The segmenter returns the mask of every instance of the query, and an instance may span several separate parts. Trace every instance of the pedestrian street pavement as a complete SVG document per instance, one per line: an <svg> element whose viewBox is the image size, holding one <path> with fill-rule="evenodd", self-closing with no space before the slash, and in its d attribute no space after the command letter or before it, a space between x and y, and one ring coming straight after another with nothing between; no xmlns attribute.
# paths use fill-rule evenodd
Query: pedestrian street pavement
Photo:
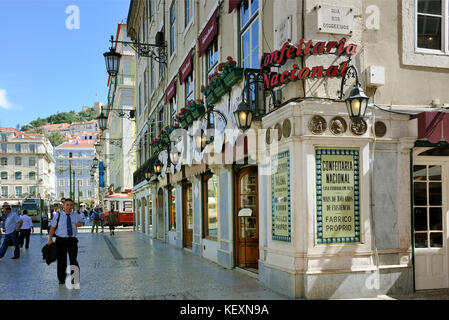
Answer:
<svg viewBox="0 0 449 320"><path fill-rule="evenodd" d="M267 289L256 279L234 269L229 270L205 259L195 256L191 252L174 247L136 232L129 228L118 228L115 236L110 236L109 231L106 227L104 233L90 233L90 226L85 226L78 235L78 261L80 265L81 275L80 290L69 289L64 285L59 285L56 274L56 261L48 266L42 258L41 249L49 240L45 230L41 236L38 230L31 236L30 249L22 248L20 259L12 260L13 247L9 247L7 252L0 262L0 300L14 300L18 299L37 300L93 300L97 299L174 300L278 300L287 298Z"/></svg>

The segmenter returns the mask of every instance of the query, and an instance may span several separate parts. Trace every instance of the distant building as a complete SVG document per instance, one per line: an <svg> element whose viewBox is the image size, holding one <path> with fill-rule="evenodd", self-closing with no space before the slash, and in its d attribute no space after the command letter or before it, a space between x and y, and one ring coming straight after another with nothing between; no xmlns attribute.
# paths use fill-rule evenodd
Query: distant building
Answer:
<svg viewBox="0 0 449 320"><path fill-rule="evenodd" d="M55 148L56 168L56 188L58 198L66 197L64 198L73 197L74 203L84 203L90 206L93 200L98 205L98 194L96 191L95 184L90 171L93 165L93 160L95 156L95 151L94 146L95 140L78 140L71 140L60 145ZM69 174L70 169L72 172L72 178ZM72 195L69 187L72 187Z"/></svg>
<svg viewBox="0 0 449 320"><path fill-rule="evenodd" d="M55 161L53 155L53 147L48 139L39 134L30 134L19 131L13 128L0 128L0 188L1 186L0 198L3 202L7 202L12 205L17 204L24 199L33 199L37 198L42 199L52 200L56 198L55 181Z"/></svg>

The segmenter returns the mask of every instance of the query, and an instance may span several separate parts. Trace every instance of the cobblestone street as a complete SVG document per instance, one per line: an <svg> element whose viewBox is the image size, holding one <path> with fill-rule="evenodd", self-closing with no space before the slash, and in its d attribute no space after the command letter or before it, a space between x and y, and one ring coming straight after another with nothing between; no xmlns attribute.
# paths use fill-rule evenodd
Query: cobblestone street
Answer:
<svg viewBox="0 0 449 320"><path fill-rule="evenodd" d="M211 262L194 256L188 251L176 249L159 241L152 240L131 230L119 230L113 238L107 229L104 233L90 233L90 227L83 227L78 235L79 243L78 261L81 269L81 290L70 290L64 285L59 285L56 275L56 262L48 266L42 258L41 249L49 239L45 232L41 237L38 232L31 236L30 249L21 249L20 259L11 260L13 250L11 246L4 257L0 259L1 283L0 299L62 299L78 299L82 300L89 299L185 299L194 300L235 299L242 300L251 299L258 300L287 299L267 289L256 280L238 271L225 269Z"/></svg>

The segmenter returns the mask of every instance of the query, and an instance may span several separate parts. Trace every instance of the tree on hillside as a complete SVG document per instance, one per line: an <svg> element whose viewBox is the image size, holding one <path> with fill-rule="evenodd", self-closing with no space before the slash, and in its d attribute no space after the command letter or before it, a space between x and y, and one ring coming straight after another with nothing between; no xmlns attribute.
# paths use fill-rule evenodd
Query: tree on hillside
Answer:
<svg viewBox="0 0 449 320"><path fill-rule="evenodd" d="M64 139L61 133L57 130L56 130L52 132L48 135L45 135L49 140L51 143L53 147L55 147L63 143L64 141Z"/></svg>

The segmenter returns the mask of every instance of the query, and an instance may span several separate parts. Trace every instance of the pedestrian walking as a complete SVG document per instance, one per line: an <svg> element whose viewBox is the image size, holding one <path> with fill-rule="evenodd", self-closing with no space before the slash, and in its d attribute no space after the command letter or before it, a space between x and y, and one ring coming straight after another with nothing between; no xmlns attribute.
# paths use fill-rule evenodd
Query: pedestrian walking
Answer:
<svg viewBox="0 0 449 320"><path fill-rule="evenodd" d="M115 226L117 221L117 214L116 216L115 212L112 212L108 214L107 219L109 227L110 233L110 235L114 235Z"/></svg>
<svg viewBox="0 0 449 320"><path fill-rule="evenodd" d="M104 232L104 228L105 216L103 211L102 208L99 208L100 222L102 230L101 232Z"/></svg>
<svg viewBox="0 0 449 320"><path fill-rule="evenodd" d="M57 258L57 275L60 285L65 283L67 263L67 254L70 262L70 266L76 266L79 275L79 265L77 259L78 249L77 228L83 226L84 224L82 217L73 210L73 200L68 198L64 200L63 210L58 212L52 220L50 224L51 225L48 243L49 247L53 242L53 236L56 236ZM75 282L80 278L75 277L74 289L79 289L79 283ZM55 231L56 224L58 224L58 226Z"/></svg>
<svg viewBox="0 0 449 320"><path fill-rule="evenodd" d="M3 258L7 250L10 241L12 241L15 248L14 251L14 255L11 259L18 259L20 256L20 251L18 237L18 233L23 223L19 216L18 216L16 212L12 212L11 208L9 205L5 207L6 222L5 220L5 234L2 245L0 248L0 258Z"/></svg>
<svg viewBox="0 0 449 320"><path fill-rule="evenodd" d="M95 232L94 231L95 226L96 228L96 233L98 233L98 229L100 222L100 213L99 213L97 208L92 211L92 226L91 233Z"/></svg>
<svg viewBox="0 0 449 320"><path fill-rule="evenodd" d="M31 232L34 232L34 227L32 221L32 220L28 215L28 214L27 210L23 210L22 214L20 217L23 223L20 229L19 242L20 248L22 248L24 244L24 239L25 241L25 248L28 249L29 247L30 240L30 236Z"/></svg>

